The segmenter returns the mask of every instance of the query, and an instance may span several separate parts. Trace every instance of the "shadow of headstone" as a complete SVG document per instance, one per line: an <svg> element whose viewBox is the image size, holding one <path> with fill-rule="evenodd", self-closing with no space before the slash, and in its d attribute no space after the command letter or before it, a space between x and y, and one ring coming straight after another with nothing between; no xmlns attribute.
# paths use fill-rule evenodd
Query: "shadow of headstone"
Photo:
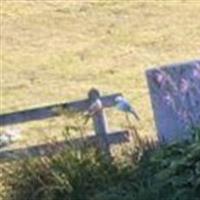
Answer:
<svg viewBox="0 0 200 200"><path fill-rule="evenodd" d="M158 137L161 142L167 142L167 143L191 137L190 131L191 127L200 126L200 60L166 66L163 66L158 69L152 69L147 71L146 73L148 81L154 115L156 125L158 133Z"/></svg>

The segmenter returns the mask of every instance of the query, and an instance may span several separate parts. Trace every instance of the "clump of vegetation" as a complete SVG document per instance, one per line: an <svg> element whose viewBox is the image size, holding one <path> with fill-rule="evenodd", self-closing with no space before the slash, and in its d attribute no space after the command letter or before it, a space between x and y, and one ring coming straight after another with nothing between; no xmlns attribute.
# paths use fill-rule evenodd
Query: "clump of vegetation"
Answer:
<svg viewBox="0 0 200 200"><path fill-rule="evenodd" d="M174 144L162 146L158 149L144 152L140 160L133 159L121 164L115 161L111 162L106 161L101 153L93 149L87 149L77 150L70 148L63 152L51 157L24 161L14 167L12 171L5 173L5 182L7 190L7 195L3 198L6 200L92 200L158 200L198 200L200 195L200 129L196 129L192 140Z"/></svg>

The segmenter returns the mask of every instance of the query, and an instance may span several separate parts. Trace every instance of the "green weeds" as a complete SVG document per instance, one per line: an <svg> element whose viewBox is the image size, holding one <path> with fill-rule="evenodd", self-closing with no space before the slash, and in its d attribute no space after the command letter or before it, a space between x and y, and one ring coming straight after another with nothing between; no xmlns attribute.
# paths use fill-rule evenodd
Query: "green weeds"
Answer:
<svg viewBox="0 0 200 200"><path fill-rule="evenodd" d="M196 135L192 141L187 141L180 143L163 146L156 149L145 150L140 148L142 155L139 159L128 159L121 164L115 161L109 162L105 161L100 152L94 149L88 149L76 150L72 147L58 154L51 157L44 157L40 159L29 160L23 161L12 167L12 170L4 170L7 195L3 198L6 200L93 200L174 200L195 200L199 199L200 193L200 140L198 139L199 129L196 129L195 134Z"/></svg>

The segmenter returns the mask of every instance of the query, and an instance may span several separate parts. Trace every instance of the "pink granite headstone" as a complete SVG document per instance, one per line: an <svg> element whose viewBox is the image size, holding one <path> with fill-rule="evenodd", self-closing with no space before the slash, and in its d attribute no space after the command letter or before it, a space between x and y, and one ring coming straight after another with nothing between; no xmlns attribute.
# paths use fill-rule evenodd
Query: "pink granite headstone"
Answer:
<svg viewBox="0 0 200 200"><path fill-rule="evenodd" d="M147 71L146 73L150 92L155 121L158 133L158 137L161 142L167 142L167 143L179 140L188 138L191 136L190 132L191 128L196 126L200 126L200 60L194 61L172 65L167 66L163 66L158 69L152 69Z"/></svg>

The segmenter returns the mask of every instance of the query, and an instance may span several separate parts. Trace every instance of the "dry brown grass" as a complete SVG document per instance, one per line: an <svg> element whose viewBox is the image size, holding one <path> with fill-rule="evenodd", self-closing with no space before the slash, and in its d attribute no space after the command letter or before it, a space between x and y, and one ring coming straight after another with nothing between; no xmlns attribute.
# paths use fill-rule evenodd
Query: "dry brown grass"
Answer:
<svg viewBox="0 0 200 200"><path fill-rule="evenodd" d="M197 1L151 1L147 2L139 1L65 1L61 1L1 0L1 113L58 102L75 100L83 98L91 87L96 87L105 93L121 92L131 100L141 116L142 121L138 126L140 133L149 135L154 131L151 108L149 100L148 90L145 78L145 70L157 65L198 58L200 50L200 21L199 17L200 5ZM38 143L43 135L56 134L58 128L62 122L52 120L44 123L31 123L23 126L24 138L19 145L21 146L29 140L31 144ZM114 110L109 112L110 122L113 127L125 127L124 115Z"/></svg>

